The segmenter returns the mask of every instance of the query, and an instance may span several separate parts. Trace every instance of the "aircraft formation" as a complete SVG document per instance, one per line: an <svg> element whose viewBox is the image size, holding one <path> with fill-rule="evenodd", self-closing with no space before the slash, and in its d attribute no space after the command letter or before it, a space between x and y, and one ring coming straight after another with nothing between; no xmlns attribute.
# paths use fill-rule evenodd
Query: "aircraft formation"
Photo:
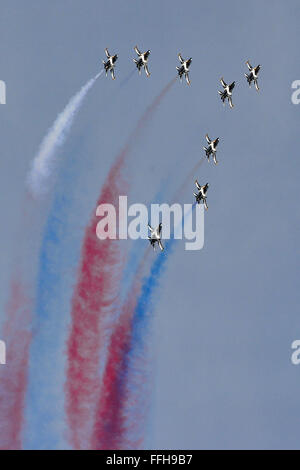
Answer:
<svg viewBox="0 0 300 470"><path fill-rule="evenodd" d="M140 75L143 68L144 69L146 76L150 78L150 73L148 67L148 61L150 54L150 49L142 53L136 45L134 50L139 58L132 58ZM223 89L218 91L224 107L227 100L231 109L234 107L232 99L233 92L235 85L235 80L229 84L226 83L223 77L219 78ZM192 58L184 60L180 52L178 58L181 65L176 67L179 78L182 83L183 76L189 86L191 83L189 73L190 67L192 62ZM205 138L207 142L207 147L203 147L208 163L210 160L211 155L216 166L218 163L216 156L217 151L216 149L219 143L219 137L213 140L206 133ZM155 251L156 243L162 252L164 249L161 239L162 225L161 222L155 230L148 224L149 233L148 240ZM244 74L250 88L253 82L256 90L259 91L258 80L258 76L261 66L260 64L253 68L248 59L246 63L249 72ZM206 210L208 209L207 200L207 193L209 186L209 182L201 186L196 178L195 184L198 192L193 194L197 204L203 203ZM118 55L110 55L106 47L105 52L107 60L103 60L104 69L107 77L108 72L110 71L112 79L115 80L115 74L114 70Z"/></svg>

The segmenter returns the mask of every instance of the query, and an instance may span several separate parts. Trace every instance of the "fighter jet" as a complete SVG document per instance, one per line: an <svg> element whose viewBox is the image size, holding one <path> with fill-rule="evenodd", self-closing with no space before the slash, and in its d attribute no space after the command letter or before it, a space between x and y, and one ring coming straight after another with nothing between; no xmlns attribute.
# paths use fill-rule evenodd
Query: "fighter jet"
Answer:
<svg viewBox="0 0 300 470"><path fill-rule="evenodd" d="M224 105L225 105L225 101L227 98L230 106L232 109L234 106L232 102L232 93L233 89L235 86L235 81L228 85L227 85L222 76L222 78L220 80L224 90L222 91L218 91L219 94Z"/></svg>
<svg viewBox="0 0 300 470"><path fill-rule="evenodd" d="M109 70L111 71L111 75L113 80L115 79L115 71L114 73L115 62L117 61L118 57L118 55L117 54L112 56L109 54L107 47L105 50L106 58L107 56L107 61L101 61L103 62L106 75L106 77Z"/></svg>
<svg viewBox="0 0 300 470"><path fill-rule="evenodd" d="M211 154L213 155L213 160L216 166L218 162L216 158L216 148L219 142L219 138L214 139L216 140L211 140L208 135L207 133L205 137L206 138L208 145L208 147L203 147L203 148L205 151L208 162Z"/></svg>
<svg viewBox="0 0 300 470"><path fill-rule="evenodd" d="M150 73L148 69L148 65L147 64L150 53L150 50L145 51L147 52L141 53L137 46L135 46L134 49L137 54L140 57L137 59L133 59L138 69L140 75L141 73L141 68L143 67L148 78L150 75Z"/></svg>
<svg viewBox="0 0 300 470"><path fill-rule="evenodd" d="M255 67L252 67L248 60L247 62L246 60L246 64L250 73L248 74L245 73L245 76L249 85L250 88L253 81L254 82L256 90L259 91L258 81L257 80L259 71L261 66L259 65Z"/></svg>
<svg viewBox="0 0 300 470"><path fill-rule="evenodd" d="M196 197L196 202L199 204L203 201L204 206L207 211L208 207L206 200L206 194L209 187L209 185L207 182L205 185L201 186L196 179L195 184L199 192L198 193L194 193L195 199Z"/></svg>
<svg viewBox="0 0 300 470"><path fill-rule="evenodd" d="M148 223L148 228L150 231L150 236L148 236L148 239L150 243L154 250L155 250L155 243L157 243L161 250L162 252L164 249L164 248L161 242L161 236L162 224L161 222L157 228L158 229L153 229Z"/></svg>
<svg viewBox="0 0 300 470"><path fill-rule="evenodd" d="M184 61L180 53L179 52L178 56L181 66L177 67L176 68L181 81L184 74L188 85L190 85L189 72L189 68L191 64L192 60L192 58L187 59L189 60Z"/></svg>

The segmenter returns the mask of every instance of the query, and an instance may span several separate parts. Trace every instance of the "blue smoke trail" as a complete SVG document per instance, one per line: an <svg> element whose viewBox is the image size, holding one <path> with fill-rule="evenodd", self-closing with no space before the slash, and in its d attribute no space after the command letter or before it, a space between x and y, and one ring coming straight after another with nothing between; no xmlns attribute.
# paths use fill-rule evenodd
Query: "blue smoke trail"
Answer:
<svg viewBox="0 0 300 470"><path fill-rule="evenodd" d="M125 267L122 279L121 287L122 289L121 296L123 300L128 295L128 291L131 287L133 279L138 269L138 267L141 261L145 256L145 252L144 247L149 247L148 240L138 239L134 241L133 247L130 249L128 260ZM151 203L152 204L158 204L162 200L163 200L168 189L169 183L168 178L163 178L160 185L160 189L159 189Z"/></svg>
<svg viewBox="0 0 300 470"><path fill-rule="evenodd" d="M86 159L80 153L78 149L80 138L72 146L65 161L55 188L54 200L48 216L40 250L38 273L36 301L33 327L35 332L30 351L30 362L25 414L24 449L53 449L68 448L65 425L64 390L66 364L65 345L66 334L69 323L70 304L73 285L73 277L80 258L81 241L84 233L85 224L90 216L86 214L87 220L81 220L81 226L75 225L70 220L70 214L75 211L74 205L76 200L77 182L86 168ZM126 84L133 74L132 71L126 79Z"/></svg>
<svg viewBox="0 0 300 470"><path fill-rule="evenodd" d="M70 221L71 209L74 214L74 201L77 188L77 180L83 170L84 158L80 159L80 154L76 141L76 161L68 161L59 179L53 204L48 217L40 250L37 291L33 327L35 332L30 351L30 361L28 385L26 400L24 444L24 449L52 449L67 448L64 432L64 409L65 347L65 336L69 321L69 308L73 282L72 275L78 263L84 223L79 227Z"/></svg>
<svg viewBox="0 0 300 470"><path fill-rule="evenodd" d="M159 253L152 264L149 275L145 278L143 282L141 294L138 300L134 315L133 324L133 338L132 342L133 348L144 340L140 334L140 321L145 319L146 315L153 306L153 297L159 282L160 277L166 267L167 260L172 253L177 240L178 239L172 238L165 243L165 250ZM196 207L196 203L194 203L191 210L185 215L188 216L193 212ZM175 227L175 233L176 231L178 227ZM181 220L180 224L182 224Z"/></svg>
<svg viewBox="0 0 300 470"><path fill-rule="evenodd" d="M145 362L147 340L149 336L152 316L151 315L154 307L155 295L160 282L160 279L167 266L167 262L174 250L177 240L178 239L172 238L165 243L165 250L158 254L152 264L149 275L144 278L140 295L137 302L133 317L131 337L129 349L126 354L125 363L124 380L125 394L129 399L127 404L125 404L126 428L130 434L127 438L127 442L133 442L139 440L135 437L143 436L144 428L144 422L142 418L147 414L147 408L146 404L148 395L148 389L147 372ZM196 207L196 203L194 203L191 210L185 215L188 216L193 212ZM175 226L175 233L177 228Z"/></svg>

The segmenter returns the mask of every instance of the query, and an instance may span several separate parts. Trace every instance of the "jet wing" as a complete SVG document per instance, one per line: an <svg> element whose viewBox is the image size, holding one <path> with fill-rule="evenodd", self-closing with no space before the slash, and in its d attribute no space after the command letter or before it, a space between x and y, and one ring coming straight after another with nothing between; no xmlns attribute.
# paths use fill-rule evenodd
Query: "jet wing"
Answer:
<svg viewBox="0 0 300 470"><path fill-rule="evenodd" d="M209 145L211 143L211 139L209 137L207 133L205 137L206 139L206 140L208 143Z"/></svg>
<svg viewBox="0 0 300 470"><path fill-rule="evenodd" d="M134 49L138 56L142 56L140 55L142 54L136 45L134 48Z"/></svg>
<svg viewBox="0 0 300 470"><path fill-rule="evenodd" d="M223 78L223 76L220 80L221 84L222 84L223 88L226 88L227 85Z"/></svg>
<svg viewBox="0 0 300 470"><path fill-rule="evenodd" d="M181 63L182 65L184 62L184 61L180 53L178 55L179 60Z"/></svg>
<svg viewBox="0 0 300 470"><path fill-rule="evenodd" d="M105 48L105 53L108 59L109 57L110 59L110 55L107 48Z"/></svg>
<svg viewBox="0 0 300 470"><path fill-rule="evenodd" d="M199 191L201 190L201 187L197 180L196 179L195 184L196 186Z"/></svg>
<svg viewBox="0 0 300 470"><path fill-rule="evenodd" d="M250 72L252 68L252 67L250 63L248 62L250 61L246 61L246 64L249 70Z"/></svg>

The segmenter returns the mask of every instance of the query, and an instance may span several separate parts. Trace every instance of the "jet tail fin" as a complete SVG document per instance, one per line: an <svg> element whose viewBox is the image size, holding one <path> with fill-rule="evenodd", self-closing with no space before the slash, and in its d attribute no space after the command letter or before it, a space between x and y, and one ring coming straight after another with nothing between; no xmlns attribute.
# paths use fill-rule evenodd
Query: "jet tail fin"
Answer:
<svg viewBox="0 0 300 470"><path fill-rule="evenodd" d="M159 239L158 244L162 252L164 249L164 248L160 240Z"/></svg>

